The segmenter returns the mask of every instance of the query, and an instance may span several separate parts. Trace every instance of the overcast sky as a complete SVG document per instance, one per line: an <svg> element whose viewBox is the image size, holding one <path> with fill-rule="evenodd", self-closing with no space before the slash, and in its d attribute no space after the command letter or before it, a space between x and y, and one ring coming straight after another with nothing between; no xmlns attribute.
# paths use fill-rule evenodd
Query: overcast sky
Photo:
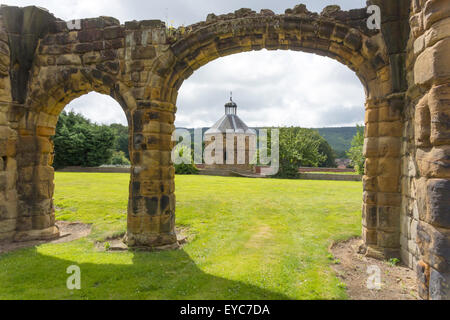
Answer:
<svg viewBox="0 0 450 320"><path fill-rule="evenodd" d="M224 105L229 99L229 92L233 91L234 100L238 103L238 113L249 126L296 125L306 127L351 126L364 121L364 90L356 75L348 68L331 59L305 53L285 51L265 51L243 53L219 59L210 63L194 73L181 87L178 100L177 127L209 127L224 114ZM123 22L133 20L160 19L175 26L192 24L204 20L209 13L221 14L232 12L242 7L251 8L256 11L267 7L279 14L301 2L305 3L310 11L320 12L326 5L338 4L345 10L365 7L366 0L305 0L301 1L281 0L156 0L145 1L139 0L1 0L2 4L21 6L34 5L45 7L57 17L66 20L103 16L112 16ZM117 103L110 97L92 93L75 100L67 106L65 110L74 110L83 114L98 123L127 123L124 114Z"/></svg>

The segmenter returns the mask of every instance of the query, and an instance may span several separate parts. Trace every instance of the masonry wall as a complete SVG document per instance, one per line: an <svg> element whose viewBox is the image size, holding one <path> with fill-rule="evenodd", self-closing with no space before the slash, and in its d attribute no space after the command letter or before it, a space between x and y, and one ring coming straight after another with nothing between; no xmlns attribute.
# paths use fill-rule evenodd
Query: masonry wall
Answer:
<svg viewBox="0 0 450 320"><path fill-rule="evenodd" d="M7 34L3 25L3 17L0 16L0 241L9 240L13 240L18 222L17 197L16 183L17 173L16 151L17 131L11 127L15 126L9 120L15 120L10 118L10 108L13 107L11 92L10 73L9 75L10 65L10 53Z"/></svg>
<svg viewBox="0 0 450 320"><path fill-rule="evenodd" d="M420 294L423 299L450 299L450 92L450 2L445 0L412 0L411 5L411 16L410 20L411 30L406 68L409 87L405 112L405 129L403 134L402 157L403 168L402 173L402 206L401 231L402 257L409 266L418 270Z"/></svg>

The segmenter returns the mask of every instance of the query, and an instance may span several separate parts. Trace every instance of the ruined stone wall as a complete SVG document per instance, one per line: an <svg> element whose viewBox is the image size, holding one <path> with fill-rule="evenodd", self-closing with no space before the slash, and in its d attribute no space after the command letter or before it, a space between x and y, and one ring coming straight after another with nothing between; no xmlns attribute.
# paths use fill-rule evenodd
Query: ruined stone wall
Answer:
<svg viewBox="0 0 450 320"><path fill-rule="evenodd" d="M7 33L4 26L3 17L0 16L0 241L13 240L17 225L18 209L16 184L17 174L16 150L17 132L11 122L10 109L14 107L11 94L11 84L9 71L10 69L10 52Z"/></svg>
<svg viewBox="0 0 450 320"><path fill-rule="evenodd" d="M420 285L420 295L425 299L450 299L450 93L450 3L445 0L412 0L411 5L411 35L408 47L408 55L406 69L409 86L405 116L405 130L403 136L403 193L402 232L402 255L411 268L416 268L419 275Z"/></svg>
<svg viewBox="0 0 450 320"><path fill-rule="evenodd" d="M368 3L380 5L382 12L381 31L366 29L367 11L364 7L346 12L335 6L326 7L321 14L309 12L303 4L278 15L267 9L257 13L249 9L241 9L226 15L209 15L207 20L190 26L170 30L160 20L134 21L121 25L116 19L105 17L64 22L42 9L35 7L22 8L1 6L0 14L0 241L43 239L57 236L53 201L54 183L52 136L60 113L71 100L93 91L110 95L121 105L129 121L132 169L129 201L127 242L130 247L176 247L174 170L171 155L178 89L193 72L211 61L230 54L260 49L305 51L336 59L354 71L361 81L366 93L366 127L364 152L367 158L364 180L363 237L369 255L384 258L401 256L410 267L418 266L422 298L438 299L449 298L450 223L449 219L450 87L450 36L448 0L372 0Z"/></svg>
<svg viewBox="0 0 450 320"><path fill-rule="evenodd" d="M168 245L176 243L175 224L174 170L171 161L171 135L174 130L175 106L158 102L159 89L153 87L158 78L152 71L157 57L167 50L165 25L157 20L127 22L124 26L112 18L103 17L96 19L85 19L72 23L56 22L56 31L43 38L38 48L38 56L31 83L30 102L38 112L36 129L37 135L47 139L52 135L60 112L73 99L91 91L108 94L118 101L128 118L130 131L130 154L132 161L132 171L131 175L127 242L131 247ZM52 195L51 191L42 198L45 206ZM51 162L46 162L41 165L51 172ZM34 132L35 119L26 125ZM52 190L54 188L52 179L48 179ZM28 197L27 203L37 203Z"/></svg>

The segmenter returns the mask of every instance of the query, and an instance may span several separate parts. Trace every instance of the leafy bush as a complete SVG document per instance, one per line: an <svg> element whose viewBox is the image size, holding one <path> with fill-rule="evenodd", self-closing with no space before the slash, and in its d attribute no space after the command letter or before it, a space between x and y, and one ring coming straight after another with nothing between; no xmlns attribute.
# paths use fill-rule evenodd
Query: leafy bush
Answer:
<svg viewBox="0 0 450 320"><path fill-rule="evenodd" d="M115 151L112 156L110 164L112 165L121 166L126 166L131 164L130 162L123 151Z"/></svg>
<svg viewBox="0 0 450 320"><path fill-rule="evenodd" d="M119 124L113 124L109 126L114 132L115 137L116 137L114 145L114 149L119 152L122 151L127 159L129 160L130 159L129 150L129 128L126 126Z"/></svg>
<svg viewBox="0 0 450 320"><path fill-rule="evenodd" d="M178 157L178 159L182 160L181 163L176 163L174 164L175 170L175 174L182 175L191 175L198 174L199 170L196 167L192 160L193 159L192 154L188 148L184 146L179 147L181 146L175 148L175 153Z"/></svg>
<svg viewBox="0 0 450 320"><path fill-rule="evenodd" d="M362 126L358 126L358 130L357 134L353 139L351 148L347 154L348 156L351 160L356 172L362 175L364 174L365 168L365 158L363 153L364 143L364 127Z"/></svg>
<svg viewBox="0 0 450 320"><path fill-rule="evenodd" d="M276 177L285 178L297 178L299 175L299 167L318 167L320 163L326 160L326 156L320 153L320 147L323 142L323 138L321 138L317 131L313 130L296 127L284 128L280 128L279 143L279 168L279 172Z"/></svg>

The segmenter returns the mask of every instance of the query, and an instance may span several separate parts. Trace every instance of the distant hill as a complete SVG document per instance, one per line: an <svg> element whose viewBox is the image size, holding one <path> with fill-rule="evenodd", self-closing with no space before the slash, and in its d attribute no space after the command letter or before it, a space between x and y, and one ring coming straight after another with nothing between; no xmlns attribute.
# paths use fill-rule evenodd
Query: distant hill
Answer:
<svg viewBox="0 0 450 320"><path fill-rule="evenodd" d="M322 137L326 139L336 153L341 157L351 148L351 143L353 139L357 133L357 127L344 127L340 128L320 128L316 129Z"/></svg>
<svg viewBox="0 0 450 320"><path fill-rule="evenodd" d="M339 159L341 157L346 157L346 153L351 147L351 143L354 137L357 133L357 127L343 127L339 128L316 128L313 130L317 130L321 136L325 138L336 153ZM189 130L192 136L195 129L185 128L177 128L180 129L184 129ZM209 128L202 128L204 134ZM252 128L256 130L260 128L258 128Z"/></svg>

